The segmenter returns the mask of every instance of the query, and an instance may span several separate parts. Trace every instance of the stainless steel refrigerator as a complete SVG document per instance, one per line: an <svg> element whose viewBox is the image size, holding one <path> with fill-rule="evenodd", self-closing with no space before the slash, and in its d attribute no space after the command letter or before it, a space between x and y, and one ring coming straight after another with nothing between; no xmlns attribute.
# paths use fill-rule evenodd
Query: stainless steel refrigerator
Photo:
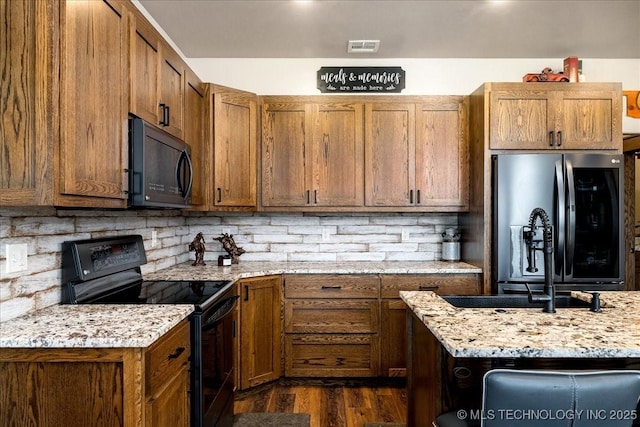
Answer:
<svg viewBox="0 0 640 427"><path fill-rule="evenodd" d="M493 293L526 292L525 282L535 290L541 290L544 279L543 252L535 251L532 260L527 260L527 246L522 233L528 229L531 211L535 208L542 208L548 214L553 232L553 276L557 292L567 292L573 290L623 290L625 254L624 250L623 155L577 154L506 154L492 156L493 215L492 264ZM542 227L534 234L534 241L542 241ZM538 271L527 272L527 266L534 260Z"/></svg>

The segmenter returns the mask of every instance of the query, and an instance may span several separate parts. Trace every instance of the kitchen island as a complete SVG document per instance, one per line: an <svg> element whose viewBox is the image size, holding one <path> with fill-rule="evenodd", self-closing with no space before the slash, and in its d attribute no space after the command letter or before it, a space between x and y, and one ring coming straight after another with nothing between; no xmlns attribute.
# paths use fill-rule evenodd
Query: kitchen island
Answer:
<svg viewBox="0 0 640 427"><path fill-rule="evenodd" d="M612 368L621 369L633 367L637 369L640 359L640 292L601 292L602 312L596 313L586 308L559 308L555 314L544 313L538 308L456 308L433 292L401 292L401 297L407 306L409 350L408 372L409 380L409 426L428 425L441 412L460 407L479 408L480 380L486 370L499 366L530 367L550 367L567 369ZM571 296L590 301L591 294L575 292Z"/></svg>

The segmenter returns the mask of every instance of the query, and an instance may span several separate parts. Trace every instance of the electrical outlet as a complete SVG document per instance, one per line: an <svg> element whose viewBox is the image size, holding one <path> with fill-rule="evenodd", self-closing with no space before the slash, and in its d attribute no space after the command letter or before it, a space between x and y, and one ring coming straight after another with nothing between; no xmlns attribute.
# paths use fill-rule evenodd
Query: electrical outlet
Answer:
<svg viewBox="0 0 640 427"><path fill-rule="evenodd" d="M408 240L409 238L409 230L405 228L403 228L401 233L401 237L402 241Z"/></svg>
<svg viewBox="0 0 640 427"><path fill-rule="evenodd" d="M27 244L8 244L5 246L6 250L6 273L12 273L27 270L28 246Z"/></svg>
<svg viewBox="0 0 640 427"><path fill-rule="evenodd" d="M158 243L157 238L158 240L157 231L155 230L153 230L151 234L151 246L152 248L156 248Z"/></svg>

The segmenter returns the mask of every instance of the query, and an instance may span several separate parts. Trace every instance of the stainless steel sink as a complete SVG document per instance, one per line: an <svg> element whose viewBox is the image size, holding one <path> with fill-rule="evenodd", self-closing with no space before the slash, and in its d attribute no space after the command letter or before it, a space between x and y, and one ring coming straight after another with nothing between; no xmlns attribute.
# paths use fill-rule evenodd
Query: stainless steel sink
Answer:
<svg viewBox="0 0 640 427"><path fill-rule="evenodd" d="M537 308L542 309L543 303L529 303L527 295L482 295L480 296L443 296L441 297L455 307L464 308ZM589 303L573 297L569 295L560 295L556 297L556 308L569 308L590 307Z"/></svg>

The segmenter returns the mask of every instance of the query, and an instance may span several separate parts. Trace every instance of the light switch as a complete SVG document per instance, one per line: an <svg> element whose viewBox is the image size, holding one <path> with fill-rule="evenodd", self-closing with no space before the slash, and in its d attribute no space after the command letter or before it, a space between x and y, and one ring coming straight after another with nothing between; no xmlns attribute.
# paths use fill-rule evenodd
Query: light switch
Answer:
<svg viewBox="0 0 640 427"><path fill-rule="evenodd" d="M28 244L8 244L5 246L6 250L6 273L12 273L27 270Z"/></svg>

